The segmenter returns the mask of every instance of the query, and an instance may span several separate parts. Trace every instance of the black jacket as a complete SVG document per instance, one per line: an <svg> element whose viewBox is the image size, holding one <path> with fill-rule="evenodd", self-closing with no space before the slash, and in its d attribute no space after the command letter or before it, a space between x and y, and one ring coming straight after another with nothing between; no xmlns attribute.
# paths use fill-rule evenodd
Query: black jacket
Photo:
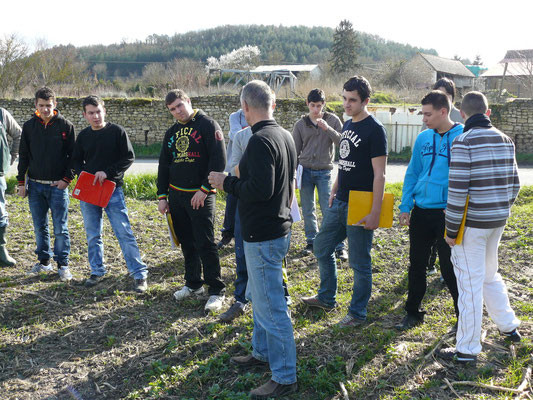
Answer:
<svg viewBox="0 0 533 400"><path fill-rule="evenodd" d="M56 109L54 115L47 124L40 118L38 112L29 120L23 125L19 150L19 158L17 179L20 184L24 184L26 172L28 173L29 178L40 180L52 181L63 180L69 183L74 178L69 168L73 151L75 140L75 134L73 124L62 116Z"/></svg>
<svg viewBox="0 0 533 400"><path fill-rule="evenodd" d="M292 222L290 214L291 200L294 193L294 179L297 158L294 141L290 133L281 127L273 120L267 120L256 123L252 128L253 135L250 139L239 165L240 178L231 176L226 178L224 182L224 190L239 198L239 213L244 241L257 242L277 239L289 233Z"/></svg>
<svg viewBox="0 0 533 400"><path fill-rule="evenodd" d="M163 199L167 197L169 189L188 192L200 190L206 193L216 192L208 182L208 176L211 171L222 172L225 167L226 159L224 137L221 129L217 122L208 116L201 110L196 110L190 120L184 124L177 122L169 128L165 134L159 159L157 187L158 198Z"/></svg>

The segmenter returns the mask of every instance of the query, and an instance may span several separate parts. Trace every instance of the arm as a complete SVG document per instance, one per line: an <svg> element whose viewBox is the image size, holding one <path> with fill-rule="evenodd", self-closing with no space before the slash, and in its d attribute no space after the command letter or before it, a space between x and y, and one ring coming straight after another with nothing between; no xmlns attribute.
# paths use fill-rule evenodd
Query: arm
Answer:
<svg viewBox="0 0 533 400"><path fill-rule="evenodd" d="M110 165L102 171L98 171L95 175L99 172L104 172L106 175L106 177L113 177L122 174L131 166L135 159L134 151L128 136L125 130L121 128L118 145L120 156L118 161Z"/></svg>
<svg viewBox="0 0 533 400"><path fill-rule="evenodd" d="M7 133L11 136L12 140L11 151L11 164L16 159L19 152L19 149L22 129L17 122L10 113L4 110L3 114L4 118L3 117L3 122L6 128Z"/></svg>
<svg viewBox="0 0 533 400"><path fill-rule="evenodd" d="M374 230L379 226L379 222L384 191L385 181L385 175L387 156L379 156L371 159L374 176L373 185L373 201L371 211L368 215L358 222L358 224L364 224L364 228L368 230Z"/></svg>
<svg viewBox="0 0 533 400"><path fill-rule="evenodd" d="M332 114L328 114L332 117L329 117L330 121L332 125L329 125L325 119L318 119L317 122L318 126L325 132L335 145L337 145L340 143L342 127L339 118Z"/></svg>
<svg viewBox="0 0 533 400"><path fill-rule="evenodd" d="M67 188L72 180L73 180L74 176L72 169L72 160L75 143L75 132L74 127L71 123L67 125L68 129L66 146L67 156L67 166L65 171L64 171L62 180L56 182L53 186L55 186L59 189L63 190Z"/></svg>
<svg viewBox="0 0 533 400"><path fill-rule="evenodd" d="M158 209L161 214L164 214L169 211L168 203L169 177L170 166L172 161L172 156L169 150L168 144L169 138L169 132L167 131L163 141L159 158L157 181L157 196L159 201L158 205Z"/></svg>
<svg viewBox="0 0 533 400"><path fill-rule="evenodd" d="M233 143L231 156L228 160L227 164L229 168L228 169L231 174L235 176L237 175L236 169L242 157L244 150L242 141L245 130L250 128L246 128L235 134Z"/></svg>
<svg viewBox="0 0 533 400"><path fill-rule="evenodd" d="M221 128L216 121L212 121L206 124L206 130L204 137L207 149L208 165L207 174L202 181L201 191L206 195L214 189L210 184L207 176L211 171L220 172L224 171L226 160L226 154L224 144L224 140Z"/></svg>
<svg viewBox="0 0 533 400"><path fill-rule="evenodd" d="M330 195L328 202L329 207L331 208L334 199L338 190L338 172L337 175L332 187Z"/></svg>
<svg viewBox="0 0 533 400"><path fill-rule="evenodd" d="M518 195L520 188L520 182L518 173L518 169L516 161L516 157L514 155L513 164L513 182L512 197L510 203L511 207L514 203ZM513 154L515 154L514 145L513 143Z"/></svg>
<svg viewBox="0 0 533 400"><path fill-rule="evenodd" d="M20 140L19 153L19 158L17 179L18 183L18 193L20 197L25 197L26 193L25 183L26 175L29 165L29 161L30 157L28 135L27 124L24 124Z"/></svg>
<svg viewBox="0 0 533 400"><path fill-rule="evenodd" d="M422 163L420 157L420 140L416 139L412 155L404 179L402 193L402 200L400 206L400 223L403 225L409 225L409 214L414 206L414 190L419 178L419 176L422 170Z"/></svg>
<svg viewBox="0 0 533 400"><path fill-rule="evenodd" d="M301 122L299 122L303 120L300 119L295 125L293 129L292 135L295 143L296 153L298 160L303 146L303 142L300 128Z"/></svg>

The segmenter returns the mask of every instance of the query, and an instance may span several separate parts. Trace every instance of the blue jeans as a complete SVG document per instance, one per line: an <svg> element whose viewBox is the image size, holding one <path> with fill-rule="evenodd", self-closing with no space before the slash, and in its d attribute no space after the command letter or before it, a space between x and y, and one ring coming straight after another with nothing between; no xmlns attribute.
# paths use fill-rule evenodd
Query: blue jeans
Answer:
<svg viewBox="0 0 533 400"><path fill-rule="evenodd" d="M145 279L147 276L147 267L142 261L135 237L132 232L127 209L122 188L118 186L115 190L105 210L113 230L121 248L128 270L134 279ZM86 202L80 201L80 205L83 216L88 245L88 256L92 275L103 276L107 271L103 261L104 249L101 234L102 234L103 208L94 205Z"/></svg>
<svg viewBox="0 0 533 400"><path fill-rule="evenodd" d="M276 239L260 242L244 242L244 248L248 270L248 286L253 307L254 327L252 341L253 350L252 355L259 360L268 361L272 374L272 380L281 384L291 384L296 382L296 348L293 333L293 329L285 297L283 282L282 263L289 246L289 234Z"/></svg>
<svg viewBox="0 0 533 400"><path fill-rule="evenodd" d="M319 300L328 305L332 306L336 305L337 277L337 267L334 253L336 244L347 237L348 243L349 264L354 272L353 294L349 308L349 312L355 319L365 320L367 315L367 305L371 294L372 284L371 251L373 235L373 231L365 229L361 226L346 226L347 219L348 203L334 199L332 207L327 209L324 215L320 232L318 233L314 242L314 253L318 261L321 281L318 296Z"/></svg>
<svg viewBox="0 0 533 400"><path fill-rule="evenodd" d="M246 298L246 290L248 279L247 267L241 228L240 219L238 209L238 201L235 216L234 232L235 250L236 272L236 279L234 285L235 286L234 295L235 300L245 304L249 301Z"/></svg>
<svg viewBox="0 0 533 400"><path fill-rule="evenodd" d="M40 262L53 258L60 265L68 265L69 261L70 245L70 241L68 227L68 212L69 198L68 189L62 190L48 184L43 184L29 180L28 185L28 192L29 206L33 221L36 243L36 248L35 252ZM48 211L51 211L54 233L54 249L52 254L50 244L50 238L48 218Z"/></svg>
<svg viewBox="0 0 533 400"><path fill-rule="evenodd" d="M0 176L0 227L6 227L8 224L8 214L6 209L5 192L7 188L5 177L3 176L4 175Z"/></svg>
<svg viewBox="0 0 533 400"><path fill-rule="evenodd" d="M300 198L304 223L304 227L307 244L313 244L315 238L317 234L318 230L315 201L315 186L318 192L318 198L321 211L324 217L325 210L328 208L328 202L331 191L332 182L331 181L331 170L315 170L303 168L302 180L300 192ZM344 244L342 241L337 245L336 250L340 250L344 249Z"/></svg>

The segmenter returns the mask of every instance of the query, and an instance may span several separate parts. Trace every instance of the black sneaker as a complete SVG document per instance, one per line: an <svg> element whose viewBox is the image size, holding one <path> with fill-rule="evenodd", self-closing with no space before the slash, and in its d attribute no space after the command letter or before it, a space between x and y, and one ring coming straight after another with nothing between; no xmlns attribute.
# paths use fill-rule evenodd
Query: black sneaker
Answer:
<svg viewBox="0 0 533 400"><path fill-rule="evenodd" d="M304 249L304 252L308 254L313 254L313 243L308 243Z"/></svg>
<svg viewBox="0 0 533 400"><path fill-rule="evenodd" d="M424 317L423 319L423 315L424 314L420 315L407 314L399 324L395 325L395 328L399 330L407 330L412 328L423 323Z"/></svg>
<svg viewBox="0 0 533 400"><path fill-rule="evenodd" d="M239 316L243 314L244 314L245 310L246 304L242 303L238 301L235 301L229 309L223 313L219 315L219 320L223 322L229 323L230 322Z"/></svg>
<svg viewBox="0 0 533 400"><path fill-rule="evenodd" d="M91 274L89 278L85 281L84 286L87 287L93 287L97 285L103 278L103 276L99 276Z"/></svg>
<svg viewBox="0 0 533 400"><path fill-rule="evenodd" d="M221 249L222 248L230 243L233 237L233 234L229 232L225 231L226 232L223 232L221 240L217 243L217 249Z"/></svg>
<svg viewBox="0 0 533 400"><path fill-rule="evenodd" d="M441 358L445 360L452 361L462 364L470 364L470 363L474 364L477 360L477 356L458 352L453 348L448 348L444 349L440 349L437 353Z"/></svg>
<svg viewBox="0 0 533 400"><path fill-rule="evenodd" d="M142 293L146 292L147 288L147 279L145 278L143 279L135 279L134 286L134 291L138 293Z"/></svg>
<svg viewBox="0 0 533 400"><path fill-rule="evenodd" d="M346 250L344 249L340 250L336 250L335 253L336 258L337 258L344 262L348 261L348 254Z"/></svg>
<svg viewBox="0 0 533 400"><path fill-rule="evenodd" d="M509 332L501 332L501 336L502 334L507 342L508 341L514 343L519 343L521 340L521 336L517 329L515 329Z"/></svg>

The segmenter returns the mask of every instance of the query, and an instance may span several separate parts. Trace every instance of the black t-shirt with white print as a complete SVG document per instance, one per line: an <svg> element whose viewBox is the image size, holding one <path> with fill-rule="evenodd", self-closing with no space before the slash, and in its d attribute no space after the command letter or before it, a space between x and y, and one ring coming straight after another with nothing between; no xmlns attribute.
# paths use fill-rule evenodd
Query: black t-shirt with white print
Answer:
<svg viewBox="0 0 533 400"><path fill-rule="evenodd" d="M374 174L371 159L373 158L387 155L387 137L386 132L383 126L374 116L370 115L364 119L355 123L350 120L345 122L339 146L338 181L338 189L336 199L347 202L349 197L349 190L369 191L373 191L373 186Z"/></svg>

